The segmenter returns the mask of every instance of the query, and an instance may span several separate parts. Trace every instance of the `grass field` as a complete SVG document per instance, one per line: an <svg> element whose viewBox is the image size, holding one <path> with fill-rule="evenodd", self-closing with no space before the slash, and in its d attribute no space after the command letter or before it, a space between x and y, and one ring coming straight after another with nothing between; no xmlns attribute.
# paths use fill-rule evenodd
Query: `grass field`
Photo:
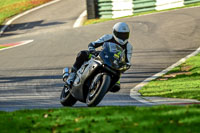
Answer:
<svg viewBox="0 0 200 133"><path fill-rule="evenodd" d="M200 100L200 54L197 54L199 55L190 58L184 63L177 67L176 67L165 75L153 81L152 81L142 88L139 92L144 96L156 96L165 97L180 98L184 98L195 99Z"/></svg>
<svg viewBox="0 0 200 133"><path fill-rule="evenodd" d="M143 107L106 107L84 108L64 108L60 109L38 110L27 110L11 112L0 112L0 125L1 133L63 133L73 132L88 133L129 133L172 133L170 132L179 133L199 133L200 129L200 105L192 105L190 106L165 106Z"/></svg>
<svg viewBox="0 0 200 133"><path fill-rule="evenodd" d="M49 1L52 1L50 0L0 0L0 25L8 18L9 18L24 11L32 8L45 3Z"/></svg>

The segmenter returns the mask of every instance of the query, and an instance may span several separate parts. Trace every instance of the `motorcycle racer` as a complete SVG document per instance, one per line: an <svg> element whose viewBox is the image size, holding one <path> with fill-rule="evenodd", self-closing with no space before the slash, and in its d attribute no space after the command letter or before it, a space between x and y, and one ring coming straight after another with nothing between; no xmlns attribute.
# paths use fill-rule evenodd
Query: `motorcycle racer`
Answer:
<svg viewBox="0 0 200 133"><path fill-rule="evenodd" d="M127 65L131 66L132 49L132 45L128 42L130 31L130 30L127 24L123 22L117 22L113 27L113 33L111 34L107 34L102 36L102 37L95 41L90 43L88 46L88 48L89 50L80 51L77 56L76 59L76 60L71 70L71 72L67 80L66 79L66 83L70 86L72 85L75 79L77 70L81 67L83 63L91 58L91 55L95 53L96 51L95 49L101 46L106 42L110 42L115 43L119 45L125 50L126 56L126 61ZM120 81L118 81L115 85L110 91L112 92L116 92L120 90Z"/></svg>

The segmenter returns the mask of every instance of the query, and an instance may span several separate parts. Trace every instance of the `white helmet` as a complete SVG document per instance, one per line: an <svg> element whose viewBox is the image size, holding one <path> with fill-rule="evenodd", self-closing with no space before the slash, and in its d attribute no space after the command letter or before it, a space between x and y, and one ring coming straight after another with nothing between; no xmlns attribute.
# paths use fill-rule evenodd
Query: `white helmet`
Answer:
<svg viewBox="0 0 200 133"><path fill-rule="evenodd" d="M115 39L119 44L124 45L125 45L128 41L130 30L127 24L123 22L120 22L116 23L113 27L113 35Z"/></svg>

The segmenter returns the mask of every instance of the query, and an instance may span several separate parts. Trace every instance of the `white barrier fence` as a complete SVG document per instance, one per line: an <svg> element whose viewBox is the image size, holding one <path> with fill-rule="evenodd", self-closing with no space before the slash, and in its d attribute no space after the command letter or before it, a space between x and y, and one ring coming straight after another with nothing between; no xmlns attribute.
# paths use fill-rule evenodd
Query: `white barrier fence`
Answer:
<svg viewBox="0 0 200 133"><path fill-rule="evenodd" d="M173 8L180 7L184 6L184 0L157 0L156 3L156 10L163 10Z"/></svg>
<svg viewBox="0 0 200 133"><path fill-rule="evenodd" d="M133 7L132 0L113 0L112 4L112 8L113 12L112 11L113 15L113 18L121 17L125 15L128 16L128 15L132 15L133 13Z"/></svg>
<svg viewBox="0 0 200 133"><path fill-rule="evenodd" d="M200 2L200 0L95 0L97 1L98 9L98 13L100 18L115 18L132 15L136 13L148 11L159 10L159 11L162 10L173 8L182 7L187 4L191 4L193 3Z"/></svg>

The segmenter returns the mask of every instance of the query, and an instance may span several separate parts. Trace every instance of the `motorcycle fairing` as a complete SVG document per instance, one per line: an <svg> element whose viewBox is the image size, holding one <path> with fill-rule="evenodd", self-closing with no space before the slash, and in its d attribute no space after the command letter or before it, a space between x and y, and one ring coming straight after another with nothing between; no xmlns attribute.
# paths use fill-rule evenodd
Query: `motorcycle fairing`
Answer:
<svg viewBox="0 0 200 133"><path fill-rule="evenodd" d="M70 89L70 93L73 94L71 95L80 101L85 102L86 96L83 94L85 94L84 91L87 91L88 88L84 88L85 82L95 71L101 64L97 61L93 59L88 60L90 61L85 62L77 72L77 74L73 84L72 89Z"/></svg>

